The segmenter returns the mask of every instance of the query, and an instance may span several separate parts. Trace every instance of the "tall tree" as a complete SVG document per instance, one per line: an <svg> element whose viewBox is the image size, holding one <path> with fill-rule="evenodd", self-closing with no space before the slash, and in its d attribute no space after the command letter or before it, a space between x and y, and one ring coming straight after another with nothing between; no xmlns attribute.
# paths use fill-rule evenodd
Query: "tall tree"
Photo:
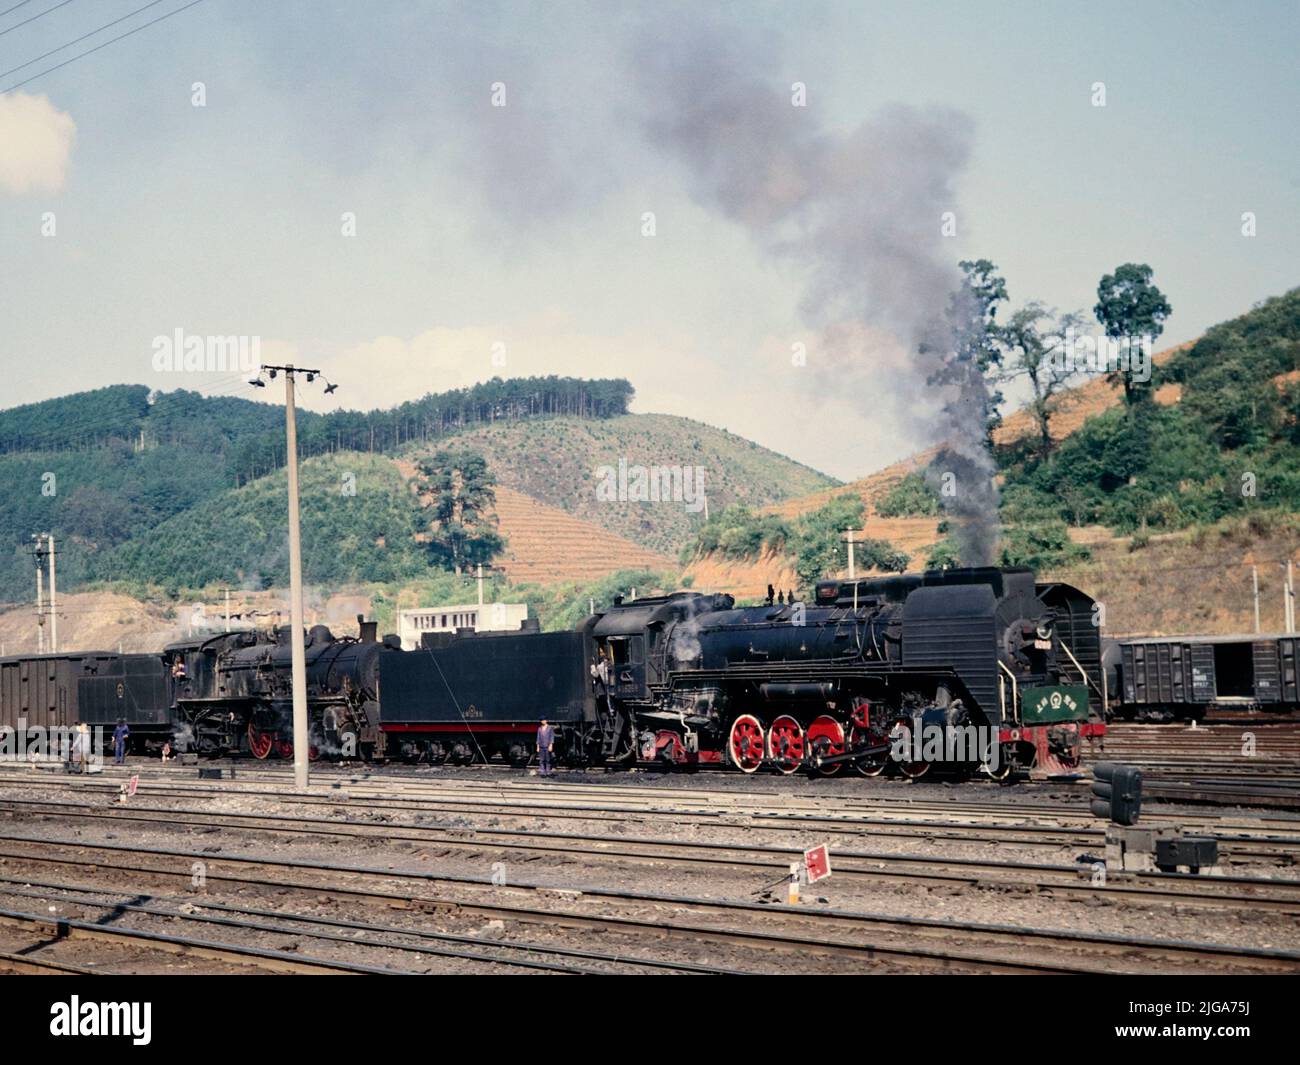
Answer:
<svg viewBox="0 0 1300 1065"><path fill-rule="evenodd" d="M1002 338L997 316L999 305L1008 301L1008 294L1005 279L998 274L996 265L986 259L960 261L958 265L964 274L956 309L959 359L973 361L988 382L996 382L1002 357ZM987 398L988 415L986 431L989 441L1001 419L998 410L1004 398L994 384Z"/></svg>
<svg viewBox="0 0 1300 1065"><path fill-rule="evenodd" d="M1038 435L1037 450L1040 458L1045 460L1052 448L1050 419L1060 406L1062 392L1073 373L1065 359L1064 346L1053 352L1053 340L1063 345L1068 330L1078 331L1083 323L1083 314L1076 312L1058 315L1038 301L1033 301L1012 315L1000 332L1005 349L1001 374L1001 380L1028 379L1031 391L1029 407L1036 424Z"/></svg>
<svg viewBox="0 0 1300 1065"><path fill-rule="evenodd" d="M418 465L417 494L429 503L432 513L429 547L435 561L459 574L468 566L489 562L505 548L505 541L496 530L494 517L489 513L495 504L495 479L482 455L466 450L455 451L441 450Z"/></svg>
<svg viewBox="0 0 1300 1065"><path fill-rule="evenodd" d="M1098 287L1098 300L1094 312L1107 337L1113 340L1128 339L1131 343L1142 337L1150 337L1153 343L1163 330L1163 324L1172 309L1162 292L1152 282L1153 269L1147 264L1126 263L1118 267L1113 274L1103 275ZM1119 381L1123 384L1126 407L1131 407L1141 393L1137 390L1131 373L1117 368L1106 376L1112 382Z"/></svg>

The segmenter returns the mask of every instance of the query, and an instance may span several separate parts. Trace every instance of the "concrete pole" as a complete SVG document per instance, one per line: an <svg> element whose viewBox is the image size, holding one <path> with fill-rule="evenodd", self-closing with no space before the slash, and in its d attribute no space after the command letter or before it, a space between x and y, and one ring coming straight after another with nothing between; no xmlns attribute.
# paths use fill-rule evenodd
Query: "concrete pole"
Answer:
<svg viewBox="0 0 1300 1065"><path fill-rule="evenodd" d="M1261 631L1260 622L1260 613L1259 594L1258 571L1257 566L1253 565L1252 570L1254 609L1254 630L1257 634Z"/></svg>
<svg viewBox="0 0 1300 1065"><path fill-rule="evenodd" d="M47 537L49 556L50 602L51 636L52 652L58 653L58 626L55 553L55 542L53 537L50 533Z"/></svg>
<svg viewBox="0 0 1300 1065"><path fill-rule="evenodd" d="M1292 561L1288 558L1287 565L1286 587L1287 595L1287 612L1286 617L1287 633L1295 633L1295 597L1293 581L1293 570Z"/></svg>
<svg viewBox="0 0 1300 1065"><path fill-rule="evenodd" d="M285 373L286 389L286 415L289 527L290 582L293 724L294 776L296 789L305 791L308 787L309 734L305 664L304 619L300 533L298 471L294 386L294 373L288 369Z"/></svg>
<svg viewBox="0 0 1300 1065"><path fill-rule="evenodd" d="M481 563L477 567L477 583L478 607L482 610L484 603L484 584L483 567Z"/></svg>
<svg viewBox="0 0 1300 1065"><path fill-rule="evenodd" d="M855 580L855 556L853 534L853 530L848 530L846 535L848 546L848 555L849 577L851 581Z"/></svg>
<svg viewBox="0 0 1300 1065"><path fill-rule="evenodd" d="M38 654L45 654L44 629L44 602L43 579L43 561L38 538L36 557L36 611L38 630Z"/></svg>
<svg viewBox="0 0 1300 1065"><path fill-rule="evenodd" d="M225 627L226 631L230 631L230 620L231 616L230 605L230 590L227 586L225 590Z"/></svg>

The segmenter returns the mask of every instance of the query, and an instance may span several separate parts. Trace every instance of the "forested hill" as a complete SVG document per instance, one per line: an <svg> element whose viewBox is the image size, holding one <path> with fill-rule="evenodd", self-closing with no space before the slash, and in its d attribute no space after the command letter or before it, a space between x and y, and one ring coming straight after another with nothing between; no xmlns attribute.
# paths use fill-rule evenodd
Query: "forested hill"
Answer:
<svg viewBox="0 0 1300 1065"><path fill-rule="evenodd" d="M94 559L208 499L283 467L285 457L283 404L228 397L208 397L193 391L152 392L144 385L120 385L0 411L0 490L6 503L0 510L0 602L28 599L34 571L28 548L33 532L54 532L60 542L59 582L67 588L94 574ZM625 414L634 392L628 381L553 377L497 380L432 395L390 409L320 413L299 411L299 450L305 458L341 451L387 453L480 426L561 417L591 420Z"/></svg>
<svg viewBox="0 0 1300 1065"><path fill-rule="evenodd" d="M182 391L150 394L143 386L118 386L0 412L0 602L29 601L34 590L31 534L51 532L57 539L59 587L67 592L96 579L180 588L216 581L243 585L282 577L283 517L270 501L283 498L284 418L282 405ZM609 533L661 555L674 555L701 515L678 505L604 504L596 498L595 470L629 464L699 467L706 472L709 505L763 505L835 484L818 472L714 427L670 415L626 413L633 389L623 380L590 381L555 377L493 381L376 412L300 413L299 448L313 471L372 472L358 498L328 512L304 504L304 543L313 543L311 581L403 581L436 565L416 543L414 506L390 459L412 465L442 452L480 455L493 480ZM508 556L515 571L539 567L560 572L553 556L565 549L542 536L522 535ZM343 536L334 521L347 514L356 536ZM544 544L539 558L521 557L520 546ZM641 565L645 550L634 550L627 565Z"/></svg>
<svg viewBox="0 0 1300 1065"><path fill-rule="evenodd" d="M152 392L144 385L118 385L0 411L0 455L16 453L86 451L116 443L137 447L171 445L221 451L230 488L284 465L283 406L230 397L208 397L193 391ZM552 376L535 378L495 379L461 389L431 394L395 407L368 411L342 410L325 414L298 412L299 448L304 457L338 451L390 452L406 444L425 442L478 425L550 416L605 418L625 414L635 391L626 379L586 379Z"/></svg>

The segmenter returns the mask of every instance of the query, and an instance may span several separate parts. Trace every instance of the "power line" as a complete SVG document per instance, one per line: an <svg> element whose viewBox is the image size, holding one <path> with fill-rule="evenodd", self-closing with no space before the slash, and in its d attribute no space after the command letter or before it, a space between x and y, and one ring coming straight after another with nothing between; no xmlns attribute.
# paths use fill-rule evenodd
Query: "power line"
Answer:
<svg viewBox="0 0 1300 1065"><path fill-rule="evenodd" d="M12 7L0 13L0 17L3 17L12 12L26 5L31 0L20 0L20 2Z"/></svg>
<svg viewBox="0 0 1300 1065"><path fill-rule="evenodd" d="M61 0L52 7L10 27L0 32L0 37L30 23L35 21L72 2L72 0ZM16 8L10 8L11 11Z"/></svg>
<svg viewBox="0 0 1300 1065"><path fill-rule="evenodd" d="M148 9L162 2L162 0L151 0L150 3L60 46L49 51L29 61L0 74L0 79L7 77L56 53L81 42Z"/></svg>
<svg viewBox="0 0 1300 1065"><path fill-rule="evenodd" d="M202 0L192 0L188 4L164 14L128 31L27 78L0 91L1 96L29 83L113 44L164 20L191 8L202 2ZM72 0L63 0L64 4Z"/></svg>

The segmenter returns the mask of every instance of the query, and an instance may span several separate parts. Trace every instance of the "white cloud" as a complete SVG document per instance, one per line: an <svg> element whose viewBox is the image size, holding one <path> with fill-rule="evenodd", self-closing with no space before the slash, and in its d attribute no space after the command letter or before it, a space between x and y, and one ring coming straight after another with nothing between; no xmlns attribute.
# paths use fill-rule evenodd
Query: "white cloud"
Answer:
<svg viewBox="0 0 1300 1065"><path fill-rule="evenodd" d="M45 96L35 96L22 93L0 94L0 190L15 194L30 192L55 192L62 188L77 125L69 114L55 108Z"/></svg>

